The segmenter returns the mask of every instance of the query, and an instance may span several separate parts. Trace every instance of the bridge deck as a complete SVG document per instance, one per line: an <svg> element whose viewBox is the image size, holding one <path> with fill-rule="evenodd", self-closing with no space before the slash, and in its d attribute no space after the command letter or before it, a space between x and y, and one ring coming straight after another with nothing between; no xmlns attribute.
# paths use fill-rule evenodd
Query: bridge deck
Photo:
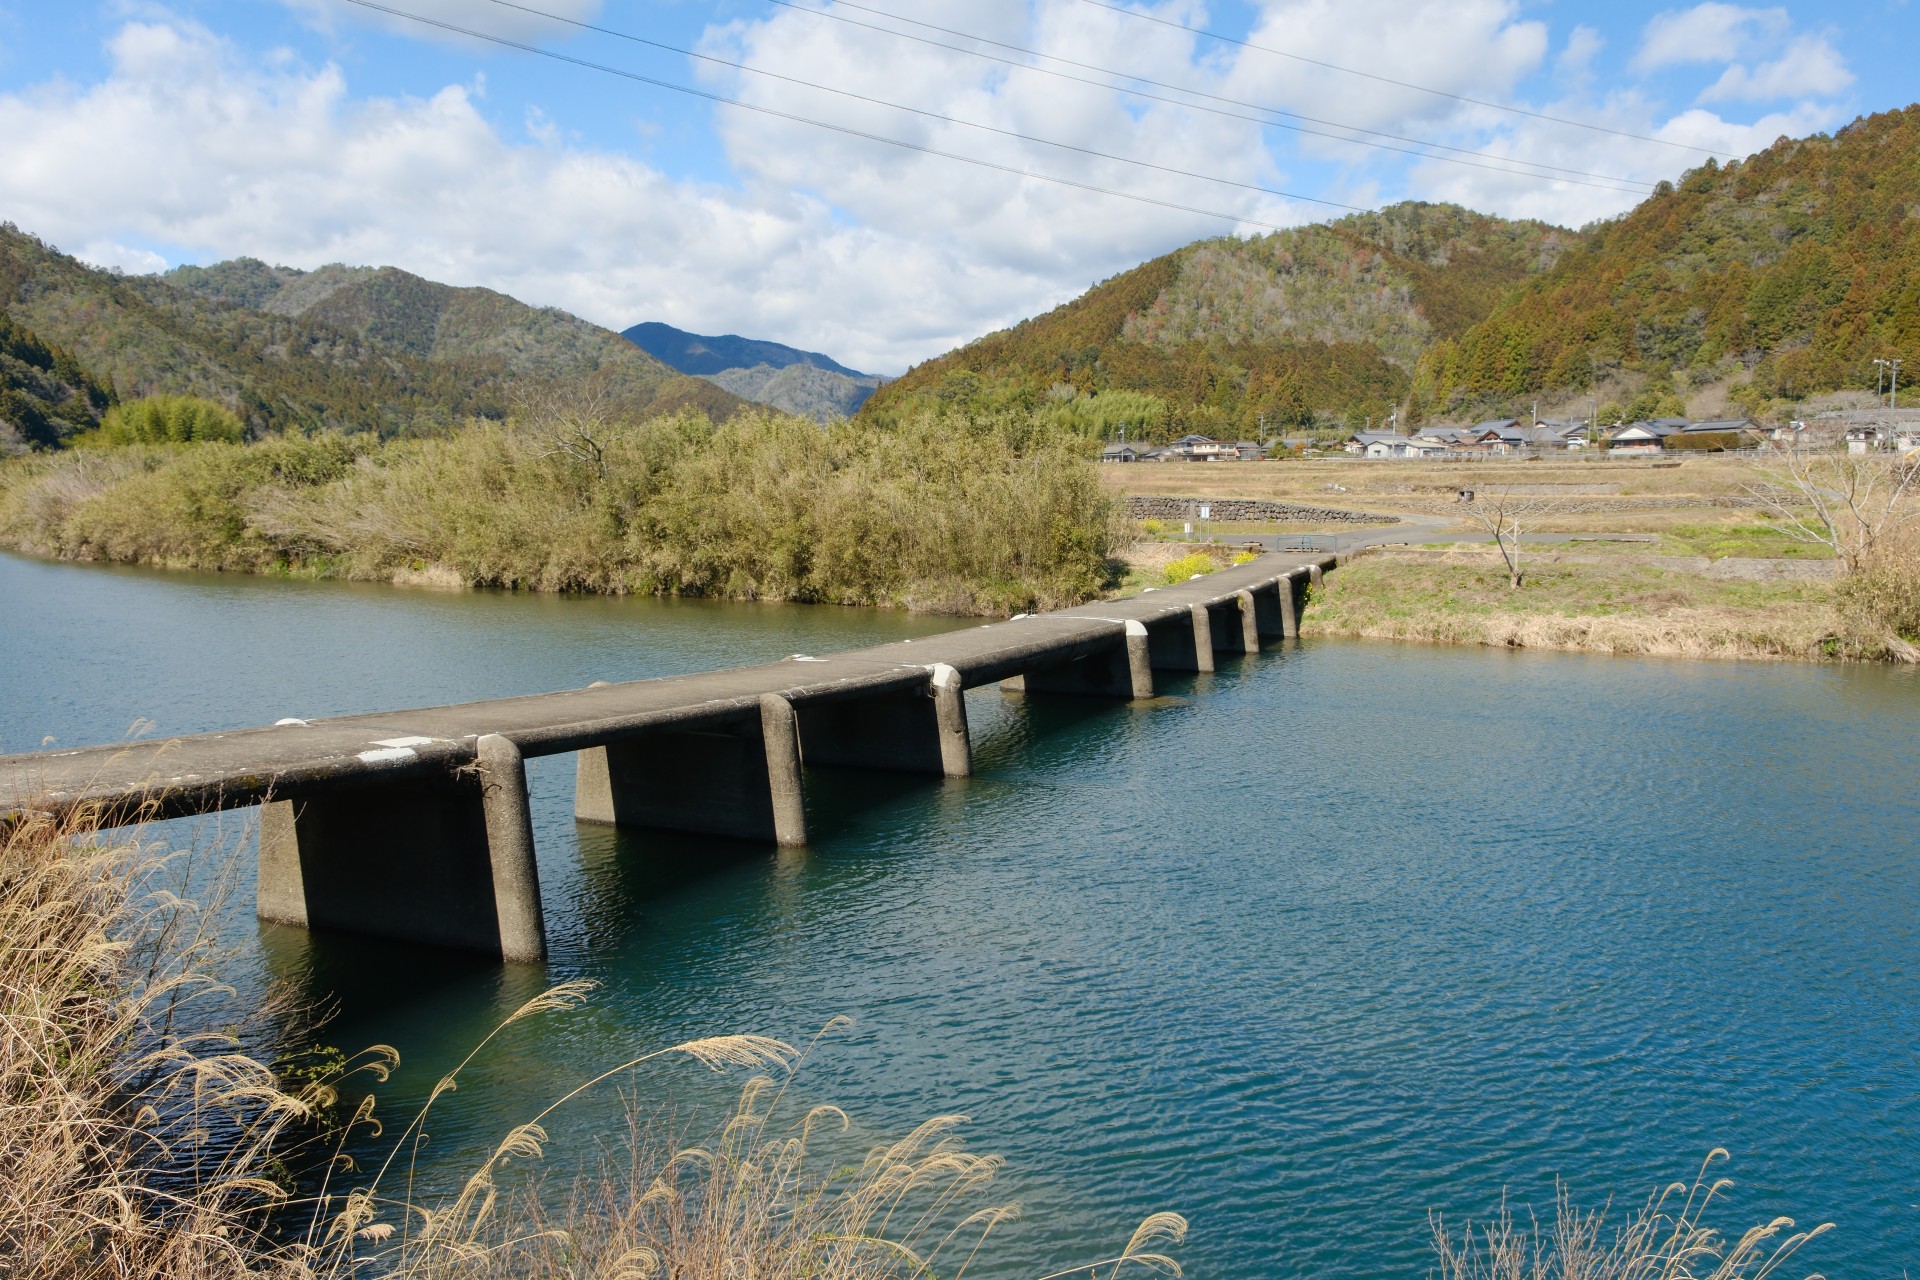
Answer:
<svg viewBox="0 0 1920 1280"><path fill-rule="evenodd" d="M836 654L795 657L769 664L462 704L289 722L267 727L0 757L0 817L28 809L61 812L94 807L109 815L175 816L440 774L473 760L479 735L502 735L530 757L611 744L667 727L690 729L734 723L758 714L762 695L779 694L797 707L926 686L935 664L951 667L970 688L1123 644L1128 622L1159 627L1190 617L1194 605L1222 606L1246 590L1271 588L1277 580L1329 563L1330 557L1269 555L1249 564L1141 595Z"/></svg>

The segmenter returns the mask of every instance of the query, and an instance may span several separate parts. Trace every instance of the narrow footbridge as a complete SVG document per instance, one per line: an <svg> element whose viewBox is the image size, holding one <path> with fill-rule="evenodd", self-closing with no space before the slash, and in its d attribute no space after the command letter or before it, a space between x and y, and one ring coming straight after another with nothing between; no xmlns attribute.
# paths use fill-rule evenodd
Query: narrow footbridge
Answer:
<svg viewBox="0 0 1920 1280"><path fill-rule="evenodd" d="M1128 598L835 654L793 657L765 665L432 708L277 723L271 727L0 757L0 822L40 812L103 827L261 804L258 909L264 919L474 950L522 962L544 958L545 938L523 759L577 752L576 815L579 820L795 844L807 841L802 766L841 767L963 778L972 768L963 690L992 683L1028 694L1140 699L1155 696L1155 671L1212 671L1215 653L1246 653L1295 634L1307 587L1335 564L1332 556L1268 555L1242 566Z"/></svg>

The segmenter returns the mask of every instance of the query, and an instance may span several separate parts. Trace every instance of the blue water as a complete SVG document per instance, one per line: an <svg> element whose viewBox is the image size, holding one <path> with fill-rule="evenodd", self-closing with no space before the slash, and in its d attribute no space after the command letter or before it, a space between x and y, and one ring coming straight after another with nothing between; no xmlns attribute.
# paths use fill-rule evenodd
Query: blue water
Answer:
<svg viewBox="0 0 1920 1280"><path fill-rule="evenodd" d="M1790 1271L1892 1279L1920 1271L1920 680L1889 669L1679 662L1316 640L1185 680L1152 705L1030 703L983 689L969 696L978 774L959 783L811 775L812 847L799 853L574 825L570 757L537 762L532 774L551 962L543 972L478 965L403 947L261 927L237 909L238 964L338 998L335 1044L395 1043L406 1060L386 1102L394 1115L541 982L583 976L603 984L584 1011L515 1027L478 1061L431 1127L431 1172L456 1177L493 1138L578 1081L634 1054L695 1035L744 1030L803 1040L835 1014L856 1020L810 1060L796 1089L853 1111L859 1136L896 1134L935 1113L965 1112L970 1146L1008 1158L1000 1192L1027 1215L992 1241L973 1275L1036 1274L1111 1251L1146 1212L1175 1208L1194 1223L1181 1257L1195 1276L1347 1277L1425 1274L1429 1208L1462 1219L1510 1199L1548 1209L1558 1176L1584 1201L1637 1200L1720 1145L1734 1152L1728 1229L1780 1214L1837 1224ZM654 675L917 635L957 623L874 611L465 595L58 566L0 557L0 750L117 738L140 716L169 733ZM624 1079L631 1101L696 1127L738 1083L681 1065ZM559 1115L548 1160L565 1168L618 1130L623 1099L599 1092Z"/></svg>

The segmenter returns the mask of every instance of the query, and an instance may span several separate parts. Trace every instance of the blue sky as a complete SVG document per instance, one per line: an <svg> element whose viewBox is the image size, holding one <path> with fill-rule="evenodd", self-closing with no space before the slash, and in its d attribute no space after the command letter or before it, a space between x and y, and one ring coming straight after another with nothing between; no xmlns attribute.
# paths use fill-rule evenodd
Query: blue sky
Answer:
<svg viewBox="0 0 1920 1280"><path fill-rule="evenodd" d="M1413 197L1576 225L1628 209L1648 186L1716 153L1732 155L1914 101L1911 61L1920 19L1906 0L1781 5L1369 0L1107 3L1103 0L520 0L378 0L388 6L566 56L998 166L990 169L724 105L331 0L120 0L55 4L0 0L0 216L92 261L137 272L246 254L306 268L334 260L397 265L449 283L483 285L619 328L643 319L791 342L888 374L1075 295L1092 282L1204 235L1249 234ZM555 21L554 16L708 55L708 62ZM1274 126L1273 109L1319 120L1320 138ZM1421 156L1355 145L1353 129Z"/></svg>

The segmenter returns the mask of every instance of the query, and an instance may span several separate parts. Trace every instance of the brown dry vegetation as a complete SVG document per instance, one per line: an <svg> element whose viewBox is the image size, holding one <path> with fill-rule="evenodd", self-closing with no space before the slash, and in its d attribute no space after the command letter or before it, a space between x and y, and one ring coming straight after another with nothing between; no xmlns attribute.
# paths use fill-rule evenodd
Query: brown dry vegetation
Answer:
<svg viewBox="0 0 1920 1280"><path fill-rule="evenodd" d="M1562 1183L1557 1192L1553 1222L1545 1229L1532 1219L1521 1225L1505 1204L1491 1220L1478 1225L1469 1222L1456 1239L1437 1213L1431 1220L1439 1280L1762 1280L1780 1270L1805 1243L1833 1228L1829 1223L1798 1231L1793 1219L1779 1216L1728 1239L1707 1217L1732 1183L1709 1175L1714 1165L1727 1159L1727 1151L1711 1151L1691 1182L1676 1182L1653 1192L1639 1209L1609 1231L1609 1205L1597 1210L1580 1210Z"/></svg>
<svg viewBox="0 0 1920 1280"><path fill-rule="evenodd" d="M1804 660L1881 659L1898 656L1899 638L1871 618L1842 611L1832 583L1804 580L1758 582L1723 580L1639 565L1534 562L1522 589L1511 589L1504 566L1481 557L1465 563L1407 563L1382 555L1362 555L1331 574L1302 620L1302 634L1688 657Z"/></svg>
<svg viewBox="0 0 1920 1280"><path fill-rule="evenodd" d="M1110 505L1078 443L1017 418L975 421L924 414L884 430L757 413L716 425L695 414L647 421L477 423L444 438L384 443L328 436L223 444L80 451L18 459L0 466L0 544L43 555L181 567L406 581L435 580L513 588L895 605L932 611L993 614L1071 605L1098 595L1109 579Z"/></svg>
<svg viewBox="0 0 1920 1280"><path fill-rule="evenodd" d="M1597 457L1547 461L1503 460L1409 462L1358 459L1350 457L1250 462L1106 464L1100 468L1101 483L1114 493L1187 497L1283 499L1336 508L1388 512L1443 510L1460 488L1487 489L1504 486L1605 486L1610 492L1589 499L1724 499L1758 507L1748 491L1760 471L1754 459L1726 458L1643 461Z"/></svg>

